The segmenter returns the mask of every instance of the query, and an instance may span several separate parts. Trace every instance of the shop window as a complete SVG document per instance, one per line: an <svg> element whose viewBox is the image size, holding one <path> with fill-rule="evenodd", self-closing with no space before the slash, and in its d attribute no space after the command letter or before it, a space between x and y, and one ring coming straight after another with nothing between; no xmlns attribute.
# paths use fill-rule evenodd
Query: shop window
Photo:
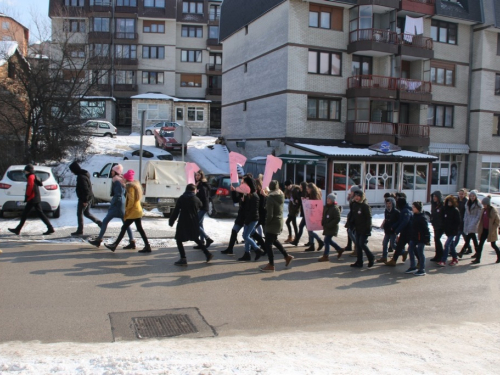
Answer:
<svg viewBox="0 0 500 375"><path fill-rule="evenodd" d="M480 190L483 192L496 193L500 191L500 159L498 162L492 161L484 162L482 163L481 178L481 186Z"/></svg>
<svg viewBox="0 0 500 375"><path fill-rule="evenodd" d="M458 182L458 173L460 169L461 155L443 154L436 155L439 159L432 163L432 178L431 185L451 185L456 186Z"/></svg>

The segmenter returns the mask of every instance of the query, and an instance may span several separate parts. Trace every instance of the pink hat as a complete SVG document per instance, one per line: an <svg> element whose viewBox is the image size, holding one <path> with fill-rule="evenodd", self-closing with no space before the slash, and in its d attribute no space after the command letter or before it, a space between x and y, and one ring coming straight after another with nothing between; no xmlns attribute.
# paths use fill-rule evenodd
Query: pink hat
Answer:
<svg viewBox="0 0 500 375"><path fill-rule="evenodd" d="M129 170L123 175L125 176L123 176L125 180L129 181L129 182L134 180L134 178L135 172L133 170Z"/></svg>
<svg viewBox="0 0 500 375"><path fill-rule="evenodd" d="M121 175L123 174L123 166L120 164L115 165L112 169L114 171L118 174Z"/></svg>

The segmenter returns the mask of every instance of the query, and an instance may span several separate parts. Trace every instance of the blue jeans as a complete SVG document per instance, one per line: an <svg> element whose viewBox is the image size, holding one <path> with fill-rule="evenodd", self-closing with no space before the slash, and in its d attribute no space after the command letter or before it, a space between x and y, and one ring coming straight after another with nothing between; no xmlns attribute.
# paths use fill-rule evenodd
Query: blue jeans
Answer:
<svg viewBox="0 0 500 375"><path fill-rule="evenodd" d="M340 251L341 249L341 247L331 238L334 236L326 236L325 234L324 239L324 256L328 256L330 251L330 245L334 247L336 249L334 250Z"/></svg>
<svg viewBox="0 0 500 375"><path fill-rule="evenodd" d="M423 243L415 243L414 241L410 241L409 248L410 264L410 268L416 268L416 259L414 258L418 258L419 264L419 271L423 272L424 270L425 272L425 257L424 252L425 244Z"/></svg>
<svg viewBox="0 0 500 375"><path fill-rule="evenodd" d="M105 233L107 229L107 227L109 223L113 218L118 218L112 212L110 215L109 211L106 216L102 221L102 222L99 235L98 234L98 239L102 240ZM127 228L127 232L130 242L134 239L130 226L128 227ZM124 223L123 217L122 219L121 217L122 223Z"/></svg>
<svg viewBox="0 0 500 375"><path fill-rule="evenodd" d="M255 230L257 233L258 234L262 237L263 234L262 225L258 225Z"/></svg>
<svg viewBox="0 0 500 375"><path fill-rule="evenodd" d="M388 256L388 244L390 243L393 250L397 249L396 248L396 244L395 242L397 237L395 233L385 233L385 235L383 241L383 252L382 256L383 258L387 258Z"/></svg>
<svg viewBox="0 0 500 375"><path fill-rule="evenodd" d="M244 244L245 246L245 252L249 252L253 249L258 249L259 247L251 237L252 234L255 230L256 224L257 226L258 221L254 221L249 224L244 226L243 238L245 242Z"/></svg>
<svg viewBox="0 0 500 375"><path fill-rule="evenodd" d="M454 247L456 248L459 243L461 237L463 236L463 237L465 241L464 248L471 250L470 244L470 240L469 239L469 244L466 240L466 236L463 231L459 231L459 232L456 237L455 235L454 242Z"/></svg>
<svg viewBox="0 0 500 375"><path fill-rule="evenodd" d="M458 257L455 248L455 241L454 243L455 236L449 236L446 241L445 243L443 255L441 262L446 262L447 259L450 252L452 256L452 258L456 259Z"/></svg>
<svg viewBox="0 0 500 375"><path fill-rule="evenodd" d="M316 239L320 244L321 240L320 236L316 233L312 231L308 231L309 243L312 245L314 245L314 239Z"/></svg>
<svg viewBox="0 0 500 375"><path fill-rule="evenodd" d="M208 238L209 238L205 231L204 230L203 223L206 212L205 210L200 210L199 212L198 210L198 215L200 231L200 239L203 241Z"/></svg>

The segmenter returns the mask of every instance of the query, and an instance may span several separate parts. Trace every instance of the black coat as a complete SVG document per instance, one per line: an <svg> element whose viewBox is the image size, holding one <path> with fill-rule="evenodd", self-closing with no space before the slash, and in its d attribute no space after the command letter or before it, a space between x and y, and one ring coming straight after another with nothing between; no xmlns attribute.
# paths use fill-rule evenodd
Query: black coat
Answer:
<svg viewBox="0 0 500 375"><path fill-rule="evenodd" d="M81 169L77 175L76 190L76 194L79 200L84 203L88 203L93 197L92 186L89 172L85 170Z"/></svg>
<svg viewBox="0 0 500 375"><path fill-rule="evenodd" d="M244 226L245 220L245 203L243 194L241 194L235 191L231 191L233 201L235 204L238 203L239 207L236 219L235 220L235 225Z"/></svg>
<svg viewBox="0 0 500 375"><path fill-rule="evenodd" d="M258 225L262 225L264 227L265 225L267 213L266 212L266 201L267 199L265 195L259 193L258 195L259 199L259 218Z"/></svg>
<svg viewBox="0 0 500 375"><path fill-rule="evenodd" d="M372 217L371 210L370 206L366 202L363 195L363 199L359 203L354 201L353 202L350 214L351 215L350 220L351 224L350 227L355 229L357 235L362 235L369 236L371 235Z"/></svg>
<svg viewBox="0 0 500 375"><path fill-rule="evenodd" d="M459 199L457 199L459 212L460 212L460 216L461 222L459 228L460 232L463 232L464 226L464 219L465 215L466 207L468 200L465 196L464 198L461 202Z"/></svg>
<svg viewBox="0 0 500 375"><path fill-rule="evenodd" d="M197 191L196 195L200 200L202 204L202 210L207 211L209 210L209 206L210 188L207 182L205 181L200 181L197 187L198 191Z"/></svg>
<svg viewBox="0 0 500 375"><path fill-rule="evenodd" d="M414 214L413 217L411 229L411 241L418 243L423 243L425 244L430 243L430 234L427 220L424 214L420 213L418 214Z"/></svg>
<svg viewBox="0 0 500 375"><path fill-rule="evenodd" d="M255 221L259 222L259 198L257 194L255 193L251 193L253 194L246 195L245 198L245 217L244 224L247 225Z"/></svg>
<svg viewBox="0 0 500 375"><path fill-rule="evenodd" d="M202 205L201 201L196 197L194 192L185 192L177 201L176 205L169 219L169 225L173 226L178 217L178 221L176 229L175 239L182 242L198 240L199 236L199 228L198 211L201 209Z"/></svg>
<svg viewBox="0 0 500 375"><path fill-rule="evenodd" d="M460 214L458 208L451 206L453 207L447 206L443 206L442 217L443 224L442 228L447 237L454 236L458 234L461 222L460 218Z"/></svg>
<svg viewBox="0 0 500 375"><path fill-rule="evenodd" d="M432 226L436 229L441 229L443 226L442 214L443 208L443 200L442 193L439 191L435 191L431 196L431 222ZM438 198L438 203L434 202L433 197L435 196L439 197Z"/></svg>
<svg viewBox="0 0 500 375"><path fill-rule="evenodd" d="M391 210L391 211L385 209L384 223L383 230L384 228L384 233L389 234L393 234L395 231L395 229L400 217L400 211L396 208L396 204L395 199L391 198L390 197L393 206Z"/></svg>

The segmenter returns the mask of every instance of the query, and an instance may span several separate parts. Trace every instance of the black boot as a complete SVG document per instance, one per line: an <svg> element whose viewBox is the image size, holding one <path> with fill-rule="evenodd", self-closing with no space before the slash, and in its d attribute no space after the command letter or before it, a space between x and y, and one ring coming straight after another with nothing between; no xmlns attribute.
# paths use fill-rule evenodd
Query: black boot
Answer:
<svg viewBox="0 0 500 375"><path fill-rule="evenodd" d="M304 251L307 252L311 252L315 251L314 244L312 244L312 245L305 249Z"/></svg>
<svg viewBox="0 0 500 375"><path fill-rule="evenodd" d="M18 235L20 234L20 230L16 228L14 229L8 228L8 229L10 232L15 234Z"/></svg>
<svg viewBox="0 0 500 375"><path fill-rule="evenodd" d="M256 255L255 256L255 261L258 261L260 258L262 256L266 253L260 249L254 249Z"/></svg>
<svg viewBox="0 0 500 375"><path fill-rule="evenodd" d="M143 249L138 251L138 253L151 253L152 251L151 247L149 243L147 243Z"/></svg>
<svg viewBox="0 0 500 375"><path fill-rule="evenodd" d="M207 249L209 246L210 248L210 245L214 242L211 238L207 238L206 241L205 245Z"/></svg>
<svg viewBox="0 0 500 375"><path fill-rule="evenodd" d="M203 248L200 246L202 245L197 245L192 248L194 249L198 249L198 250ZM204 241L201 241L202 244L204 244Z"/></svg>
<svg viewBox="0 0 500 375"><path fill-rule="evenodd" d="M102 239L96 239L92 240L88 240L89 243L94 246L98 248L99 248L102 242Z"/></svg>
<svg viewBox="0 0 500 375"><path fill-rule="evenodd" d="M118 245L117 243L113 243L111 244L104 244L106 248L107 248L113 252L115 252L116 249Z"/></svg>
<svg viewBox="0 0 500 375"><path fill-rule="evenodd" d="M251 261L251 256L249 252L245 252L243 256L242 257L237 259L239 261Z"/></svg>
<svg viewBox="0 0 500 375"><path fill-rule="evenodd" d="M231 231L231 235L228 247L226 250L221 251L222 254L229 255L233 255L233 249L237 239L237 232L233 230Z"/></svg>
<svg viewBox="0 0 500 375"><path fill-rule="evenodd" d="M320 251L324 246L324 242L321 240L319 240L319 245L317 251Z"/></svg>
<svg viewBox="0 0 500 375"><path fill-rule="evenodd" d="M136 241L134 240L130 240L129 243L130 244L126 246L122 249L136 249Z"/></svg>
<svg viewBox="0 0 500 375"><path fill-rule="evenodd" d="M54 233L55 231L53 227L48 227L46 232L43 233L43 235L49 235Z"/></svg>

